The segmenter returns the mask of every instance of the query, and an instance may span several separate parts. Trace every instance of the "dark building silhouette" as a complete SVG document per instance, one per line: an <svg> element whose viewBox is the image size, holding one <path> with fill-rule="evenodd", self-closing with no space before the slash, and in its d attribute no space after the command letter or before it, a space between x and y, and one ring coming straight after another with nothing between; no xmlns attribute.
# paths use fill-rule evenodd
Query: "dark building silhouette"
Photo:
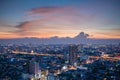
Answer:
<svg viewBox="0 0 120 80"><path fill-rule="evenodd" d="M75 65L73 64L77 62L77 54L78 48L77 50L78 46L76 45L70 45L69 48L69 62L71 65Z"/></svg>
<svg viewBox="0 0 120 80"><path fill-rule="evenodd" d="M39 70L39 63L37 62L31 61L29 65L29 73L32 74L37 74Z"/></svg>
<svg viewBox="0 0 120 80"><path fill-rule="evenodd" d="M29 74L33 75L33 77L37 79L41 78L41 73L39 67L39 63L35 61L34 57L30 62L29 65Z"/></svg>

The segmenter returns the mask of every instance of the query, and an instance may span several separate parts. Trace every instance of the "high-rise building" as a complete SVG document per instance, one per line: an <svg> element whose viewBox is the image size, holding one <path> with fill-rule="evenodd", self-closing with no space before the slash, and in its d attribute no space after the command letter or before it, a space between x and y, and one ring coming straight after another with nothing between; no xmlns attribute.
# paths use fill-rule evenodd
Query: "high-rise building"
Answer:
<svg viewBox="0 0 120 80"><path fill-rule="evenodd" d="M37 74L39 70L39 66L38 62L32 62L31 60L29 67L29 73L32 74Z"/></svg>
<svg viewBox="0 0 120 80"><path fill-rule="evenodd" d="M77 63L77 54L78 48L77 50L78 46L76 45L70 45L69 48L69 62L71 65L75 65L73 64Z"/></svg>
<svg viewBox="0 0 120 80"><path fill-rule="evenodd" d="M39 78L41 77L41 73L39 67L39 63L37 62L33 59L32 59L29 64L29 74L30 74L34 76L32 77Z"/></svg>

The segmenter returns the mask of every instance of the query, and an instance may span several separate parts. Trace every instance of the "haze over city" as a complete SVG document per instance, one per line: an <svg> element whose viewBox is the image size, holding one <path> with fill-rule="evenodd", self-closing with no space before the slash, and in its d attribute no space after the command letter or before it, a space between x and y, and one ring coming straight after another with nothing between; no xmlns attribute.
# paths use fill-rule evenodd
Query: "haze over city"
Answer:
<svg viewBox="0 0 120 80"><path fill-rule="evenodd" d="M120 1L118 0L71 0L10 0L12 1L6 0L1 0L0 3L0 37L1 39L16 38L32 37L41 38L48 38L56 36L61 37L69 37L73 38L81 32L85 32L85 33L89 34L88 38L105 39L120 39L120 32L119 34L120 28L120 4L119 6Z"/></svg>

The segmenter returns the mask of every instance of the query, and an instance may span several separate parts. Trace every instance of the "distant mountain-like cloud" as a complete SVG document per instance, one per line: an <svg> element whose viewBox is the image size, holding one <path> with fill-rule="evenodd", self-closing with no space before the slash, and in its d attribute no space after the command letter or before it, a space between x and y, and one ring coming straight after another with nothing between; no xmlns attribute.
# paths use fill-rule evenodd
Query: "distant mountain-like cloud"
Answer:
<svg viewBox="0 0 120 80"><path fill-rule="evenodd" d="M75 36L75 38L78 38L85 39L89 37L89 34L83 33L85 32L80 32L79 35Z"/></svg>
<svg viewBox="0 0 120 80"><path fill-rule="evenodd" d="M65 37L63 38L62 36L61 38L56 36L49 38L24 38L10 39L0 39L0 44L116 44L120 43L120 39L96 39L88 38L89 36L89 34L82 32L81 31L78 35L73 38Z"/></svg>

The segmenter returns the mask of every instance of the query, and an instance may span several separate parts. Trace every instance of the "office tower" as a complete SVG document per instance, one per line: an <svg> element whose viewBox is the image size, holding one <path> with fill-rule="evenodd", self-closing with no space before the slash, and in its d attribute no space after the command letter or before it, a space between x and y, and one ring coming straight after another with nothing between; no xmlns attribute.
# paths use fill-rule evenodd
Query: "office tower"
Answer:
<svg viewBox="0 0 120 80"><path fill-rule="evenodd" d="M78 48L77 50L78 46L76 45L70 45L69 48L69 62L71 65L75 65L73 64L77 63L77 54Z"/></svg>
<svg viewBox="0 0 120 80"><path fill-rule="evenodd" d="M29 73L32 75L36 78L40 78L41 77L41 73L39 69L39 63L37 62L33 59L32 59L29 64Z"/></svg>

